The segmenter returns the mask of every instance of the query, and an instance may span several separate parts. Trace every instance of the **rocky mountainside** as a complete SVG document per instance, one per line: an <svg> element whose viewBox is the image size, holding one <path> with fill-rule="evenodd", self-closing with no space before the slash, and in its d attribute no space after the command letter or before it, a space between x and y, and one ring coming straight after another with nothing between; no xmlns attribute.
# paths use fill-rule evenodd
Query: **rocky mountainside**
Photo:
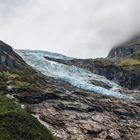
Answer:
<svg viewBox="0 0 140 140"><path fill-rule="evenodd" d="M84 70L85 69L90 70L87 68L80 69L77 67L68 67L69 64L64 65L44 59L46 52L43 52L43 59L41 52L19 51L14 52L12 48L10 47L11 52L8 51L9 46L7 44L3 43L0 47L2 53L0 61L0 92L2 97L0 95L0 104L4 106L0 112L1 121L0 128L0 137L3 140L10 140L6 137L10 137L14 140L20 140L18 139L28 140L29 136L31 140L47 140L56 139L49 133L48 128L59 140L136 140L140 138L140 108L139 110L140 103L139 99L140 92L126 89L121 89L115 84L103 77L96 75ZM73 65L77 65L79 61L79 65L86 64L87 60L81 60L77 61L67 57L61 56L55 54L49 53L49 59L65 61L65 62L76 61ZM34 67L36 70L32 69L26 62ZM37 120L31 116L36 117L41 124L38 124ZM2 110L6 105L6 111ZM27 112L27 117L23 117L23 113L25 116ZM25 122L24 125L19 121ZM47 129L43 128L42 123ZM7 55L4 58L3 53ZM19 53L23 58L23 59L18 55ZM5 96L9 97L11 99L7 99ZM91 62L86 65L90 66ZM12 114L17 117L10 116ZM12 122L10 124L9 117ZM14 132L14 137L11 136ZM2 98L7 101L4 102ZM16 122L16 118L18 118Z"/></svg>
<svg viewBox="0 0 140 140"><path fill-rule="evenodd" d="M121 44L122 45L117 46L112 48L108 55L108 58L128 58L126 57L130 58L131 57L136 58L140 58L140 37L136 37L132 39L131 40Z"/></svg>
<svg viewBox="0 0 140 140"><path fill-rule="evenodd" d="M5 43L1 41L0 42L0 66L4 66L4 67L6 66L10 68L19 68L23 67L23 69L26 65L25 63L20 56L15 53L12 48L12 47Z"/></svg>

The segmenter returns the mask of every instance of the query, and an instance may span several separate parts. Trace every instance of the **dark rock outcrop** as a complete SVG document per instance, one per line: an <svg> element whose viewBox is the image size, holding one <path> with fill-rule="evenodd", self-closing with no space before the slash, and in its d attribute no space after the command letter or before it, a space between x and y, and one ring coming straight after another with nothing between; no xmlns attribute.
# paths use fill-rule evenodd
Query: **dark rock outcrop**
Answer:
<svg viewBox="0 0 140 140"><path fill-rule="evenodd" d="M23 66L21 65L25 65L25 63L20 56L19 56L13 51L12 47L5 43L1 41L0 42L0 66L3 65L1 66L6 66L10 68L19 68Z"/></svg>
<svg viewBox="0 0 140 140"><path fill-rule="evenodd" d="M140 52L140 37L135 37L137 38L132 39L129 41L118 46L112 48L108 55L108 58L118 58L122 57L122 58L126 57L130 57L134 54L138 52Z"/></svg>
<svg viewBox="0 0 140 140"><path fill-rule="evenodd" d="M123 87L125 87L131 89L140 89L140 74L138 73L133 72L130 68L130 71L129 69L125 69L121 67L114 65L101 65L95 62L94 66L93 64L92 72L98 74L98 75L102 75L106 77L107 79L112 80L117 83Z"/></svg>

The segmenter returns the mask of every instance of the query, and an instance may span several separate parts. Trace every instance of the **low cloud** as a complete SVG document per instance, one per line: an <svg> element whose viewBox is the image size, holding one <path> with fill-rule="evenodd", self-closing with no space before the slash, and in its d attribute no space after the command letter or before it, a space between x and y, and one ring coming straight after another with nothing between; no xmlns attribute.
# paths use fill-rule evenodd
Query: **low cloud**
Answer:
<svg viewBox="0 0 140 140"><path fill-rule="evenodd" d="M97 57L105 57L108 53L111 48L116 45L126 40L136 34L140 32L140 21L139 16L140 10L140 4L139 0L74 0L27 0L29 1L21 0L0 0L0 39L10 44L14 47L20 49L33 49L44 50L62 53L66 55L82 58Z"/></svg>

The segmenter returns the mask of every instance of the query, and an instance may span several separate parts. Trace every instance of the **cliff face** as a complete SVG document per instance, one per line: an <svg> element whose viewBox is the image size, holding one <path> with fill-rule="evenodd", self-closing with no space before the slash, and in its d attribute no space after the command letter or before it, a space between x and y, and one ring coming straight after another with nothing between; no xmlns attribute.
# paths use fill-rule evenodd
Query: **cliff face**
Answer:
<svg viewBox="0 0 140 140"><path fill-rule="evenodd" d="M140 37L136 37L138 38L131 39L131 41L129 41L113 48L111 50L109 53L108 58L121 58L119 57L123 58L128 57L134 57L138 52L140 55Z"/></svg>
<svg viewBox="0 0 140 140"><path fill-rule="evenodd" d="M127 67L126 69L120 66L114 65L115 64L107 65L100 65L98 62L98 61L93 62L95 63L93 67L93 72L95 72L97 74L102 75L111 80L112 80L117 83L123 87L125 87L131 89L140 89L140 85L139 80L140 82L140 77L139 73L136 73L132 71L132 70Z"/></svg>
<svg viewBox="0 0 140 140"><path fill-rule="evenodd" d="M26 64L25 63L19 55L18 55L13 51L12 47L5 43L1 41L0 42L0 66L6 66L10 68L18 68L25 67Z"/></svg>
<svg viewBox="0 0 140 140"><path fill-rule="evenodd" d="M106 76L108 79L116 81L118 83L122 86L126 87L130 89L140 89L140 51L140 37L139 37L132 39L132 40L111 49L107 58L108 59L99 59L94 61L95 63L95 72L102 75ZM102 64L104 65L100 65L100 63Z"/></svg>

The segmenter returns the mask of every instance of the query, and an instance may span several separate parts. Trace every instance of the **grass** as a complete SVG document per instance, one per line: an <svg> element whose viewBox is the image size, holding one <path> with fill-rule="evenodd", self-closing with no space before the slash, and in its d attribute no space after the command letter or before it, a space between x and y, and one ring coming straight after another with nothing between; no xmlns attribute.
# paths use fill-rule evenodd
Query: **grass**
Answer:
<svg viewBox="0 0 140 140"><path fill-rule="evenodd" d="M140 65L140 61L136 59L122 59L116 63L120 66L127 66Z"/></svg>
<svg viewBox="0 0 140 140"><path fill-rule="evenodd" d="M0 94L0 140L55 140L57 139L53 137L49 130L48 130L42 125L38 122L36 118L32 117L26 110L22 110L19 105L18 105L9 99L4 96L5 95Z"/></svg>
<svg viewBox="0 0 140 140"><path fill-rule="evenodd" d="M89 63L100 65L105 66L115 65L113 64L115 63L107 59L103 58L98 58L96 59L91 59Z"/></svg>
<svg viewBox="0 0 140 140"><path fill-rule="evenodd" d="M12 70L12 69L5 68L4 70L2 69L0 69L0 86L10 86L14 87L14 89L24 90L31 91L37 91L35 92L47 89L46 85L42 83L42 82L36 74L35 72L28 69L16 69Z"/></svg>

